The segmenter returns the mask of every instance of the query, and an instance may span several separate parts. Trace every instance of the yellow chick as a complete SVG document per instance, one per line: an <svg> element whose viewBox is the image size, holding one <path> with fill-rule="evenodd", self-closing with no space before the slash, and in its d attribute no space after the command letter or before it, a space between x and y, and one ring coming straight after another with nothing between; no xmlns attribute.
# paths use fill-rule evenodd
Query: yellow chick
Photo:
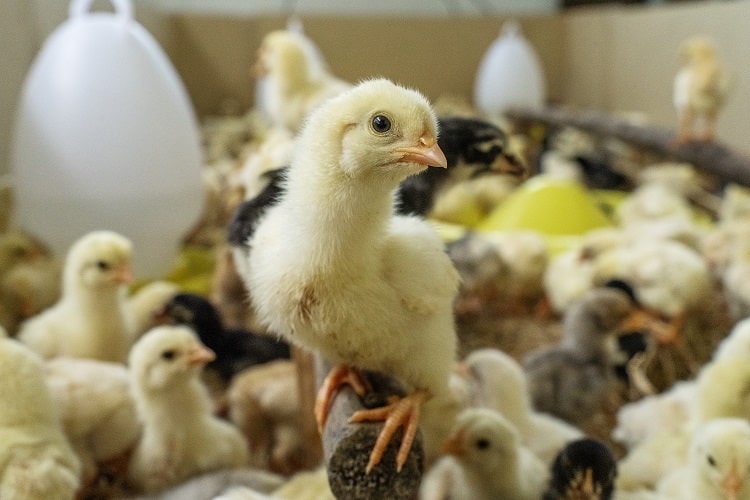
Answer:
<svg viewBox="0 0 750 500"><path fill-rule="evenodd" d="M695 37L683 42L680 51L682 66L675 77L673 92L673 103L677 111L679 123L678 142L694 140L714 140L716 123L719 112L724 105L730 88L730 78L727 71L719 60L714 45L705 37ZM699 119L703 121L703 131L696 133L696 123Z"/></svg>

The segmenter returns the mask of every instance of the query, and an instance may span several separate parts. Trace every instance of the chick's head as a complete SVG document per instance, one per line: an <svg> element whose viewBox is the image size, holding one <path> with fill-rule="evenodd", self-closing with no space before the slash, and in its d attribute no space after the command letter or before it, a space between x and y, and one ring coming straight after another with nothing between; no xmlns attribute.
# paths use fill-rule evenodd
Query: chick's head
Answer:
<svg viewBox="0 0 750 500"><path fill-rule="evenodd" d="M436 117L427 99L419 92L399 86L385 79L377 79L364 82L321 106L309 117L302 134L310 141L322 140L321 131L326 137L324 144L332 146L331 154L336 155L332 163L339 166L338 176L342 174L348 178L359 178L368 182L382 180L394 188L406 177L421 172L428 166L447 167L446 159L437 142L438 128Z"/></svg>
<svg viewBox="0 0 750 500"><path fill-rule="evenodd" d="M746 483L750 474L750 424L743 418L719 418L710 420L697 429L691 442L689 454L689 460L697 472L699 481L725 493L727 498L740 498L742 493L747 491L749 487Z"/></svg>
<svg viewBox="0 0 750 500"><path fill-rule="evenodd" d="M166 390L183 381L188 381L197 375L204 365L215 358L215 354L209 349L202 345L193 331L187 327L181 326L160 326L154 328L145 334L132 348L129 358L129 364L139 388L145 392Z"/></svg>
<svg viewBox="0 0 750 500"><path fill-rule="evenodd" d="M498 470L509 463L513 463L520 441L520 436L514 427L500 414L494 410L483 408L470 408L461 412L456 420L452 434L444 446L444 451L476 466L481 470Z"/></svg>
<svg viewBox="0 0 750 500"><path fill-rule="evenodd" d="M64 288L73 287L81 284L86 287L97 289L115 287L132 282L133 278L131 265L132 243L128 238L111 231L95 231L87 234L78 240L71 246L66 259L64 279Z"/></svg>

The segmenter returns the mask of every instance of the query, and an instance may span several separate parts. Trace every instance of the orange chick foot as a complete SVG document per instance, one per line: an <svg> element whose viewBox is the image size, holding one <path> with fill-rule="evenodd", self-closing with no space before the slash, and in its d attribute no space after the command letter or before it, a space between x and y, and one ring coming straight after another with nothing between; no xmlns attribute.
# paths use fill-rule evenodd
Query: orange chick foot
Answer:
<svg viewBox="0 0 750 500"><path fill-rule="evenodd" d="M362 397L371 390L369 384L359 371L346 365L341 364L334 367L327 375L317 393L314 408L314 412L319 432L322 434L323 428L328 417L332 400L340 387L345 384L350 385L358 396Z"/></svg>
<svg viewBox="0 0 750 500"><path fill-rule="evenodd" d="M400 472L407 459L417 432L419 425L421 406L428 397L428 393L424 391L416 391L404 397L393 396L389 399L390 403L386 406L378 408L357 411L350 418L350 422L379 421L385 421L384 425L372 450L366 469L366 473L370 472L374 466L380 462L385 451L393 436L399 427L404 426L403 436L396 456L397 471Z"/></svg>

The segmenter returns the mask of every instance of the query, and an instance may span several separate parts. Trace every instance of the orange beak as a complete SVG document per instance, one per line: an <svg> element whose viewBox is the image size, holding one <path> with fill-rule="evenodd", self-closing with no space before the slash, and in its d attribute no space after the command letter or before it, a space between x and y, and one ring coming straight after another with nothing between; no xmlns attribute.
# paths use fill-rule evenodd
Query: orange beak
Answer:
<svg viewBox="0 0 750 500"><path fill-rule="evenodd" d="M721 486L725 493L727 500L735 500L738 498L741 487L742 489L743 482L737 470L737 464L734 460L729 471L722 481Z"/></svg>
<svg viewBox="0 0 750 500"><path fill-rule="evenodd" d="M465 380L471 380L471 373L466 363L462 362L457 362L454 368L454 373L460 377Z"/></svg>
<svg viewBox="0 0 750 500"><path fill-rule="evenodd" d="M131 284L134 280L134 275L131 266L128 264L124 264L117 269L116 269L112 276L112 281L117 284Z"/></svg>
<svg viewBox="0 0 750 500"><path fill-rule="evenodd" d="M463 432L459 432L445 441L442 448L443 453L453 455L459 457L465 455L466 451L465 447L463 445Z"/></svg>
<svg viewBox="0 0 750 500"><path fill-rule="evenodd" d="M515 158L508 155L500 154L493 162L490 166L490 171L494 173L511 175L511 176L523 179L527 177L529 172L525 165Z"/></svg>
<svg viewBox="0 0 750 500"><path fill-rule="evenodd" d="M428 166L447 168L447 159L434 138L424 133L420 138L417 146L398 148L394 152L401 154L400 161L409 162L421 164Z"/></svg>
<svg viewBox="0 0 750 500"><path fill-rule="evenodd" d="M593 472L591 468L587 468L584 473L584 478L583 482L580 487L580 492L585 495L585 498L592 498L595 491L593 476Z"/></svg>
<svg viewBox="0 0 750 500"><path fill-rule="evenodd" d="M211 350L204 346L200 345L196 345L188 351L187 356L187 362L189 366L201 366L213 361L216 357L215 353Z"/></svg>

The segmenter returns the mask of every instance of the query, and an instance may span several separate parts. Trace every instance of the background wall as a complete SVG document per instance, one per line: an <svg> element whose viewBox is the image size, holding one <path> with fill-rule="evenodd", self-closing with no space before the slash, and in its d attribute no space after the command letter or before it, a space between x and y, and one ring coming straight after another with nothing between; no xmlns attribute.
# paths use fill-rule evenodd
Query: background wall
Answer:
<svg viewBox="0 0 750 500"><path fill-rule="evenodd" d="M477 5L499 6L491 14L522 5L534 8L513 11L540 56L546 73L550 100L613 111L641 111L658 124L674 126L675 118L671 102L672 82L676 69L679 44L694 33L711 36L736 79L733 95L719 122L719 138L739 149L748 150L746 136L750 130L750 31L746 28L750 13L750 1L696 2L639 6L608 6L573 9L557 13L551 0L520 1L414 0L422 8L396 16L349 11L346 15L303 14L304 31L318 44L335 74L352 81L376 75L387 76L418 88L433 98L445 93L471 98L477 65L487 47L498 36L504 17L500 15L480 15ZM249 73L261 37L270 30L284 27L288 18L275 10L249 11L251 3L234 0L216 0L217 11L207 12L197 0L136 0L136 18L158 39L180 73L200 116L223 112L228 101L241 111L252 105L253 81ZM6 172L13 116L22 80L45 37L67 17L68 0L0 0L0 43L6 49L0 63L0 172ZM462 16L449 15L455 5L468 5ZM257 4L281 8L291 2L277 1ZM353 2L365 8L378 2ZM317 5L335 5L332 0Z"/></svg>

